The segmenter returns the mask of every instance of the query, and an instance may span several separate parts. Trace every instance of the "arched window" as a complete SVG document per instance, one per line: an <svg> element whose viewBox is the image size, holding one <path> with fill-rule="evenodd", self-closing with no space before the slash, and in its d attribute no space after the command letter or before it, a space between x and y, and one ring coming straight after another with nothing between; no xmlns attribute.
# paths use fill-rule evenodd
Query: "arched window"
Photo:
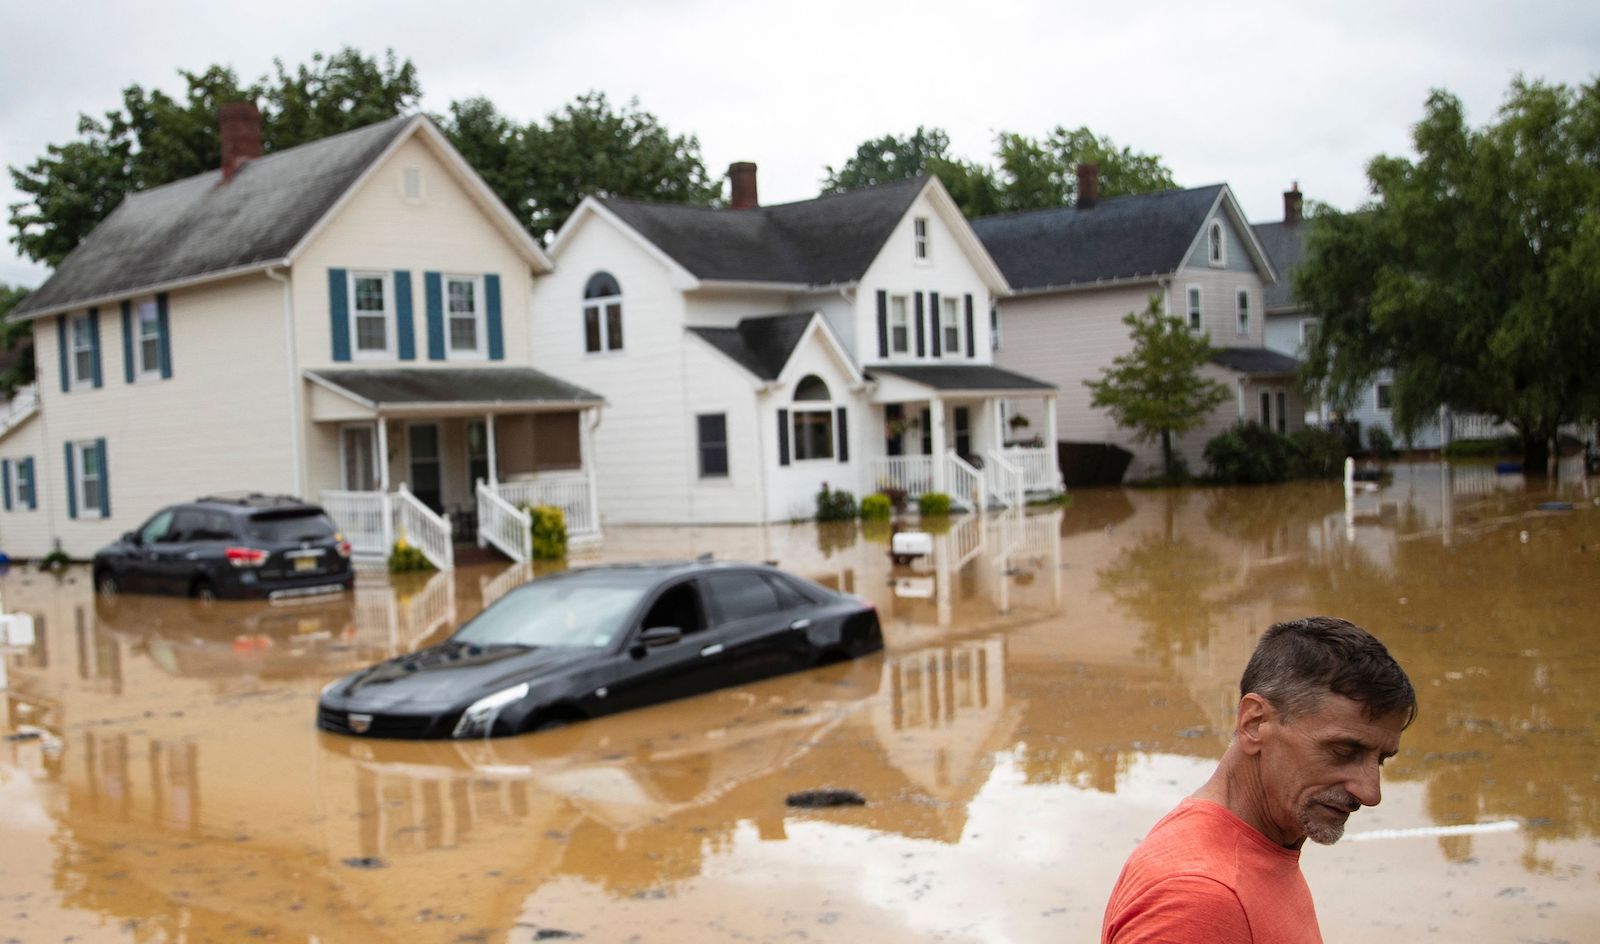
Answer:
<svg viewBox="0 0 1600 944"><path fill-rule="evenodd" d="M1208 231L1208 261L1211 266L1220 267L1225 264L1225 247L1223 226L1220 221L1212 221Z"/></svg>
<svg viewBox="0 0 1600 944"><path fill-rule="evenodd" d="M586 352L593 353L623 350L622 293L618 282L611 274L601 271L591 276L586 285L584 293L584 328Z"/></svg>
<svg viewBox="0 0 1600 944"><path fill-rule="evenodd" d="M792 413L795 460L826 460L835 458L834 410L831 400L831 393L823 380L815 375L807 375L797 383L793 400L796 405Z"/></svg>

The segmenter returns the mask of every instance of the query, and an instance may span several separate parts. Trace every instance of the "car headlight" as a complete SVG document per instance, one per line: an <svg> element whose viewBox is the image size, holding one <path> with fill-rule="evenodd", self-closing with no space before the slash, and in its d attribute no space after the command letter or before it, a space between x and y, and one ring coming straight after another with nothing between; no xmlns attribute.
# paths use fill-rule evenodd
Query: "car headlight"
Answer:
<svg viewBox="0 0 1600 944"><path fill-rule="evenodd" d="M460 738L488 736L499 713L502 708L526 697L530 689L526 682L478 700L468 707L461 717L453 732L453 737Z"/></svg>

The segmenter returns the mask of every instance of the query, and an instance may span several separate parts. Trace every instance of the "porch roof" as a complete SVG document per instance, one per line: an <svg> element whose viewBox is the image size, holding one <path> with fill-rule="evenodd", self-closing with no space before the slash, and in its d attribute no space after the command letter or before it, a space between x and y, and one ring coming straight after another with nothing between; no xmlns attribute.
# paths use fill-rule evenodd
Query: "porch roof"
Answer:
<svg viewBox="0 0 1600 944"><path fill-rule="evenodd" d="M1301 365L1299 359L1265 348L1224 348L1213 351L1209 358L1212 362L1234 371L1251 376L1275 377L1296 375Z"/></svg>
<svg viewBox="0 0 1600 944"><path fill-rule="evenodd" d="M1015 394L1021 391L1034 391L1041 394L1057 390L1056 386L1045 381L992 366L982 365L875 365L865 369L869 376L884 374L944 393L959 392L1002 395Z"/></svg>
<svg viewBox="0 0 1600 944"><path fill-rule="evenodd" d="M393 368L389 369L307 370L304 376L315 384L337 394L374 415L480 415L486 413L545 411L603 405L604 397L529 367L475 367L471 368ZM336 418L319 416L313 410L313 419Z"/></svg>

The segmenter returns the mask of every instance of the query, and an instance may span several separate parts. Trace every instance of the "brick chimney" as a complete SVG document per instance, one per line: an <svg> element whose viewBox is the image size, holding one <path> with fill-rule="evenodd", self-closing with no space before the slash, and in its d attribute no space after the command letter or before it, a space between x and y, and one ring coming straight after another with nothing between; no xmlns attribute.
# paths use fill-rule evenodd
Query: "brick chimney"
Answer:
<svg viewBox="0 0 1600 944"><path fill-rule="evenodd" d="M729 165L728 175L730 182L730 208L735 209L747 209L759 207L757 188L757 165L752 162L735 162Z"/></svg>
<svg viewBox="0 0 1600 944"><path fill-rule="evenodd" d="M244 162L263 155L260 114L254 102L229 102L221 105L218 112L221 146L221 161L222 183L230 182Z"/></svg>
<svg viewBox="0 0 1600 944"><path fill-rule="evenodd" d="M1081 210L1090 209L1098 203L1100 191L1099 184L1099 166L1095 163L1079 163L1077 167L1077 208Z"/></svg>
<svg viewBox="0 0 1600 944"><path fill-rule="evenodd" d="M1292 184L1291 190L1283 192L1284 210L1284 224L1288 226L1294 226L1302 220L1302 198L1297 181Z"/></svg>

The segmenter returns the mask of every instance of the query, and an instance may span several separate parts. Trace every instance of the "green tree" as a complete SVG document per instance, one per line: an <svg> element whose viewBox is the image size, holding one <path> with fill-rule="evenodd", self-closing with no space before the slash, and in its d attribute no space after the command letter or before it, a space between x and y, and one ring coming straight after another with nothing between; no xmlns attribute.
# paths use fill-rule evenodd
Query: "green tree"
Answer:
<svg viewBox="0 0 1600 944"><path fill-rule="evenodd" d="M4 369L0 371L0 395L10 397L18 388L33 382L35 375L32 338L33 324L29 322L10 322L5 320L6 316L28 293L28 289L0 283L0 350L11 356L0 356L6 363Z"/></svg>
<svg viewBox="0 0 1600 944"><path fill-rule="evenodd" d="M834 193L924 175L937 175L965 215L978 216L998 212L1002 206L999 186L991 170L981 165L957 159L950 154L948 134L941 129L919 126L913 134L904 137L888 135L863 142L846 162L838 168L827 166L821 192Z"/></svg>
<svg viewBox="0 0 1600 944"><path fill-rule="evenodd" d="M77 141L48 146L46 154L23 168L9 168L15 187L29 198L10 206L11 242L32 260L55 266L129 194L219 167L221 151L216 109L227 101L252 100L261 104L263 149L270 152L384 119L414 108L422 93L413 66L388 54L382 64L348 47L328 57L318 54L292 72L276 61L276 75L243 85L231 69L216 64L201 72L178 71L187 86L180 97L130 84L123 92L121 106L98 119L80 115Z"/></svg>
<svg viewBox="0 0 1600 944"><path fill-rule="evenodd" d="M493 103L481 96L451 103L448 114L432 118L453 145L525 227L531 228L535 195L533 185L534 171L528 164L527 129L501 114Z"/></svg>
<svg viewBox="0 0 1600 944"><path fill-rule="evenodd" d="M1381 370L1393 371L1394 420L1402 430L1413 430L1442 408L1493 415L1517 428L1528 468L1544 470L1550 442L1563 423L1600 417L1600 239L1600 81L1578 89L1516 79L1495 122L1481 129L1468 128L1460 101L1445 91L1434 91L1413 134L1417 160L1382 155L1370 162L1367 172L1375 199L1356 213L1319 212L1314 218L1305 261L1295 276L1295 292L1322 320L1307 355L1306 376L1333 404L1347 407Z"/></svg>
<svg viewBox="0 0 1600 944"><path fill-rule="evenodd" d="M1232 396L1225 384L1198 375L1212 350L1206 336L1191 331L1184 322L1163 313L1160 295L1153 295L1143 313L1130 312L1122 321L1130 328L1133 350L1114 359L1099 379L1083 381L1092 392L1091 406L1108 410L1119 426L1134 429L1137 441L1161 440L1165 475L1176 476L1180 472L1173 453L1172 438L1198 427L1210 411Z"/></svg>
<svg viewBox="0 0 1600 944"><path fill-rule="evenodd" d="M585 196L621 196L709 206L721 196L722 178L709 176L702 160L697 137L674 135L652 114L639 109L636 98L619 111L613 108L603 93L589 91L541 123L528 126L524 132L525 167L532 169L527 182L528 224L532 233L542 236L559 229Z"/></svg>

